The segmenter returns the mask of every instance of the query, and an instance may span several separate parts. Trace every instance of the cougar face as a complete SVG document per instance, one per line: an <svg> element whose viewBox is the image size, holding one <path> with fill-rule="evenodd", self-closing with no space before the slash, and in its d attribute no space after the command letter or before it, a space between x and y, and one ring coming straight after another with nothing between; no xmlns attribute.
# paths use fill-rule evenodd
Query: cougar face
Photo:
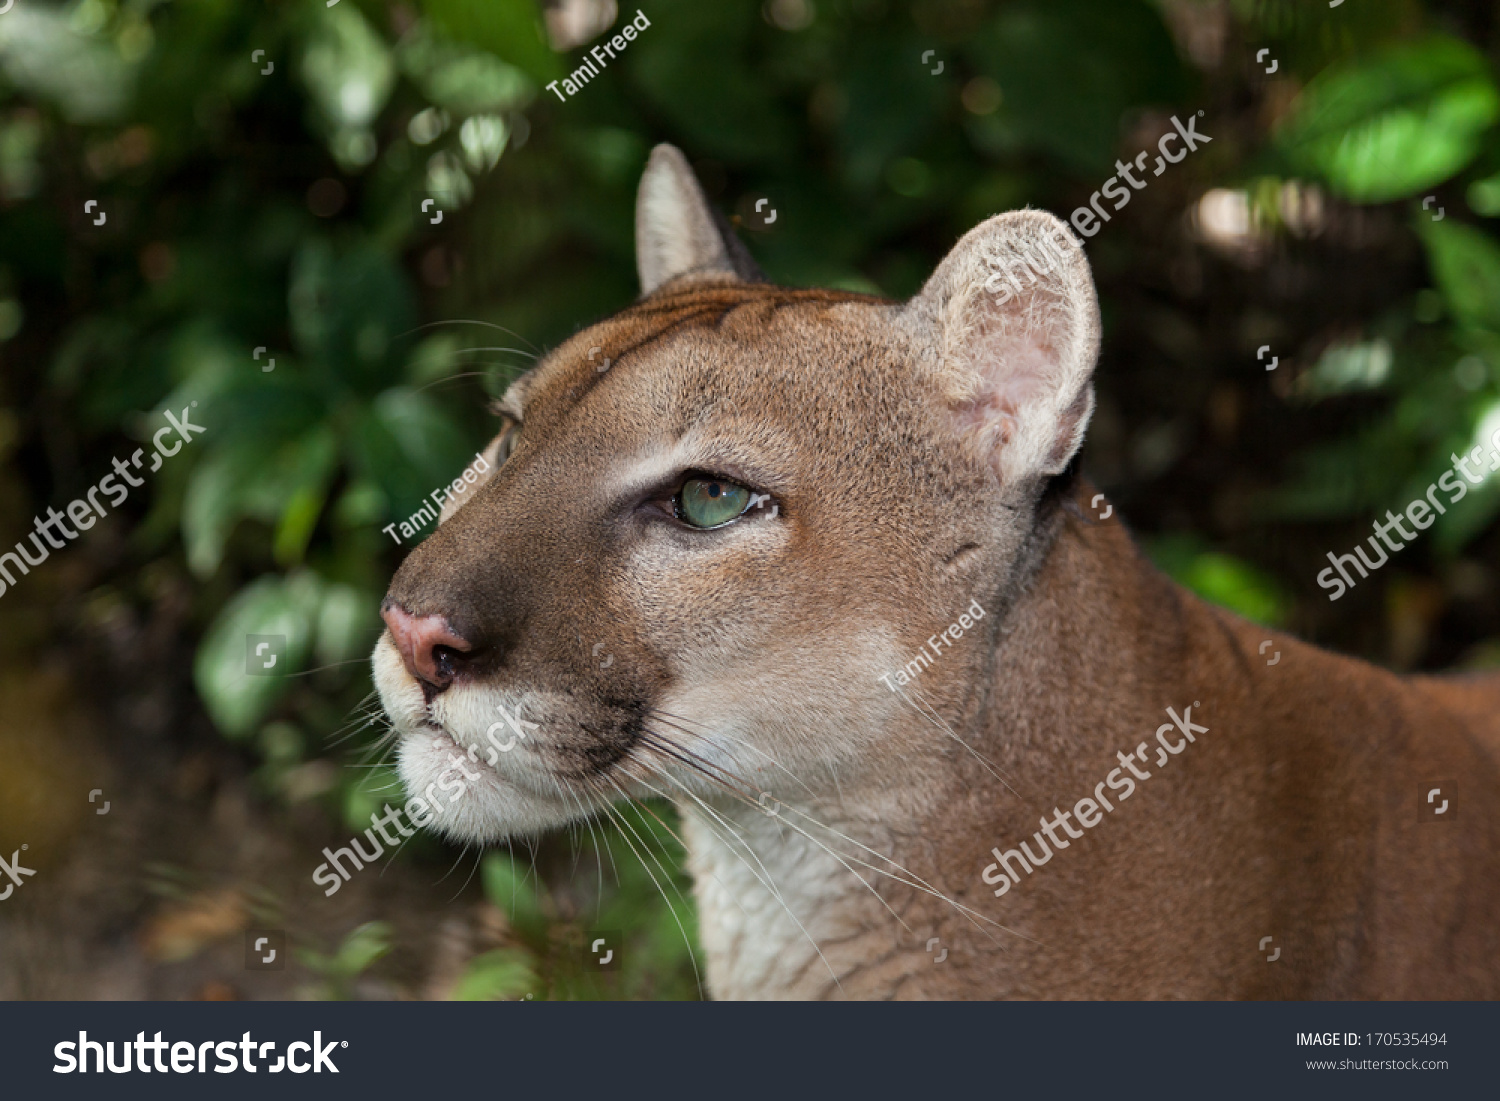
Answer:
<svg viewBox="0 0 1500 1101"><path fill-rule="evenodd" d="M638 200L637 244L645 297L633 307L572 337L512 386L499 405L506 425L489 449L490 474L402 564L382 608L389 629L374 650L375 683L400 739L400 776L415 795L462 769L466 792L438 817L437 827L462 840L492 841L558 826L620 797L661 795L681 801L757 801L764 792L825 790L887 772L903 751L887 735L909 704L883 680L975 600L990 607L1018 559L1040 487L1075 451L1093 398L1086 384L1097 328L1092 288L1033 293L1004 310L976 250L957 249L920 297L905 305L838 291L780 289L758 281L740 246L717 225L680 153L664 145L654 152ZM922 680L936 710L961 707L986 647L952 649ZM996 378L968 350L1008 340L1021 368ZM1061 224L1027 211L986 237L1037 238ZM1080 258L1060 273L1076 282Z"/></svg>

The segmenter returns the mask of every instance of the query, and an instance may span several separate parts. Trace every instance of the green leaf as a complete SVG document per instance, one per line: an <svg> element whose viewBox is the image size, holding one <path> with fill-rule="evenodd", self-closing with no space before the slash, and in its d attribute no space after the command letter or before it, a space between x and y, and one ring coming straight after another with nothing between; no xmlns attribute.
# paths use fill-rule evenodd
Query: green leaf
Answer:
<svg viewBox="0 0 1500 1101"><path fill-rule="evenodd" d="M457 426L444 410L427 394L403 386L384 391L374 402L373 411L395 438L408 462L433 481L433 488L446 484L461 474L465 464L474 457Z"/></svg>
<svg viewBox="0 0 1500 1101"><path fill-rule="evenodd" d="M475 45L518 67L542 85L562 75L564 69L550 47L538 6L530 0L424 0L422 5L433 24L455 39Z"/></svg>
<svg viewBox="0 0 1500 1101"><path fill-rule="evenodd" d="M625 72L650 105L690 147L733 161L775 160L796 146L793 128L763 71L755 62L753 35L762 29L756 4L713 5L694 0L658 0L648 18L651 24L601 76L608 78ZM585 88L580 94L607 94L609 90ZM629 11L620 23L634 16Z"/></svg>
<svg viewBox="0 0 1500 1101"><path fill-rule="evenodd" d="M352 978L360 974L376 961L390 952L392 928L388 922L372 921L359 926L348 935L338 950L334 959L334 965L338 975L345 978Z"/></svg>
<svg viewBox="0 0 1500 1101"><path fill-rule="evenodd" d="M1162 536L1149 544L1148 551L1159 568L1204 599L1229 609L1249 619L1271 626L1278 626L1284 621L1291 604L1273 577L1243 560L1227 554L1206 550L1198 536Z"/></svg>
<svg viewBox="0 0 1500 1101"><path fill-rule="evenodd" d="M520 69L489 54L435 37L422 25L398 46L398 56L404 70L412 76L429 100L460 115L522 109L533 98L537 87Z"/></svg>
<svg viewBox="0 0 1500 1101"><path fill-rule="evenodd" d="M369 127L383 108L394 83L395 71L389 50L354 4L347 3L320 13L302 57L301 75L329 130L361 130Z"/></svg>
<svg viewBox="0 0 1500 1101"><path fill-rule="evenodd" d="M239 592L219 614L199 646L194 663L194 681L213 721L231 738L243 737L256 727L288 686L287 673L301 669L309 652L318 583L314 576L305 573L294 578L262 577ZM273 675L251 675L248 664L249 635L283 636L286 644Z"/></svg>
<svg viewBox="0 0 1500 1101"><path fill-rule="evenodd" d="M1435 533L1438 550L1445 554L1456 554L1490 525L1500 513L1500 472L1491 465L1500 461L1500 401L1491 405L1480 417L1470 440L1447 453L1469 458L1468 468L1485 479L1478 484L1472 484L1450 464L1448 468L1467 489L1466 495L1456 503L1449 503L1447 512L1437 518ZM1477 459L1472 455L1476 447L1480 450Z"/></svg>
<svg viewBox="0 0 1500 1101"><path fill-rule="evenodd" d="M368 394L396 380L401 360L392 349L392 340L415 327L415 310L407 278L392 259L367 243L339 252L325 241L313 241L298 252L292 267L288 304L292 333L307 358L319 360L339 380Z"/></svg>
<svg viewBox="0 0 1500 1101"><path fill-rule="evenodd" d="M1133 107L1178 103L1186 92L1186 77L1166 27L1153 7L1135 0L1021 0L1001 6L997 15L965 45L970 63L997 82L1004 98L994 120L1007 127L1019 143L1046 150L1086 177L1109 174L1119 143L1122 116Z"/></svg>
<svg viewBox="0 0 1500 1101"><path fill-rule="evenodd" d="M1325 350L1315 366L1296 379L1295 390L1299 398L1315 400L1346 393L1379 389L1388 381L1395 356L1389 341L1380 338L1373 341L1336 344Z"/></svg>
<svg viewBox="0 0 1500 1101"><path fill-rule="evenodd" d="M1359 60L1330 68L1308 84L1296 108L1276 136L1276 141L1299 169L1320 175L1340 194L1359 202L1380 202L1416 194L1455 175L1479 153L1484 132L1500 117L1500 96L1484 55L1461 41L1436 34L1416 42L1389 47Z"/></svg>
<svg viewBox="0 0 1500 1101"><path fill-rule="evenodd" d="M943 109L952 102L953 91L947 80L935 79L925 68L912 64L910 36L896 33L862 39L852 43L842 90L847 99L837 133L847 176L854 186L865 189L877 182L888 163L902 153L920 146L924 137L938 125Z"/></svg>
<svg viewBox="0 0 1500 1101"><path fill-rule="evenodd" d="M524 936L534 940L544 940L548 922L534 880L527 875L510 855L496 851L486 854L481 865L481 877L485 895L488 900L507 914L513 927Z"/></svg>
<svg viewBox="0 0 1500 1101"><path fill-rule="evenodd" d="M519 949L503 948L487 952L475 957L469 962L452 995L453 1000L464 1001L499 1000L513 999L522 994L534 992L540 983L530 956Z"/></svg>
<svg viewBox="0 0 1500 1101"><path fill-rule="evenodd" d="M1424 242L1435 279L1453 317L1465 324L1500 332L1500 244L1479 229L1449 220L1434 222L1427 218L1418 218L1418 231Z"/></svg>
<svg viewBox="0 0 1500 1101"><path fill-rule="evenodd" d="M305 482L292 492L283 509L273 540L273 553L278 566L289 568L301 562L326 499L325 486Z"/></svg>
<svg viewBox="0 0 1500 1101"><path fill-rule="evenodd" d="M1466 195L1468 203L1475 212L1486 217L1495 217L1500 214L1500 172L1488 177L1472 182L1467 189Z"/></svg>
<svg viewBox="0 0 1500 1101"><path fill-rule="evenodd" d="M77 16L65 6L23 5L20 17L6 20L0 62L7 84L39 100L53 102L72 123L100 123L118 118L127 108L136 65L127 62L108 36L78 32L69 25Z"/></svg>
<svg viewBox="0 0 1500 1101"><path fill-rule="evenodd" d="M259 441L239 437L211 452L191 473L183 508L183 535L190 568L200 577L209 576L217 569L233 526L243 518L259 519L276 527L276 550L279 563L287 567L299 561L318 517L337 463L337 445L332 427L321 425L305 433L279 442L273 437Z"/></svg>
<svg viewBox="0 0 1500 1101"><path fill-rule="evenodd" d="M316 625L315 661L320 665L333 665L366 656L373 646L380 627L379 613L380 595L363 591L353 586L340 583L325 583Z"/></svg>
<svg viewBox="0 0 1500 1101"><path fill-rule="evenodd" d="M1456 554L1481 533L1500 515L1500 480L1491 479L1476 487L1471 485L1466 496L1455 504L1448 504L1446 513L1438 517L1435 527L1436 546L1440 553L1447 555Z"/></svg>
<svg viewBox="0 0 1500 1101"><path fill-rule="evenodd" d="M342 807L345 823L353 832L363 832L370 828L373 818L382 814L386 805L399 798L403 788L399 774L394 768L382 765L369 769L365 776L344 789Z"/></svg>
<svg viewBox="0 0 1500 1101"><path fill-rule="evenodd" d="M394 519L404 519L426 505L438 510L430 494L451 484L473 457L463 434L430 396L404 388L394 388L382 393L356 424L350 442L353 463L361 474L378 484L386 494Z"/></svg>

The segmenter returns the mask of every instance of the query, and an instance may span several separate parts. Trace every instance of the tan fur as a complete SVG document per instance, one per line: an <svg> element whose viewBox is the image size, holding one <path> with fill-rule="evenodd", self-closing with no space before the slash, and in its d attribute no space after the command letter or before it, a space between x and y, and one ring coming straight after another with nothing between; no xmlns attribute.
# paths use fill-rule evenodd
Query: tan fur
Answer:
<svg viewBox="0 0 1500 1101"><path fill-rule="evenodd" d="M374 654L377 686L402 739L402 778L420 792L457 752L479 747L500 703L539 728L482 774L441 826L464 840L493 840L559 826L626 796L666 795L683 810L711 991L717 997L994 998L1486 998L1500 995L1500 679L1400 678L1245 622L1182 591L1144 562L1118 520L1091 519L1092 488L1066 474L1089 418L1099 319L1086 260L1052 217L1029 211L993 218L964 238L912 303L746 282L743 260L703 228L714 224L678 153L657 151L642 186L642 302L564 342L506 396L505 407L522 420L514 453L403 563L387 598L413 615L443 615L471 645L453 685L425 693L385 636ZM1127 753L1187 706L1206 731L1103 820L997 899L986 881L992 853L1031 839L1039 818L1089 795ZM691 532L643 502L705 470L770 496L723 529ZM881 682L975 602L987 613L898 693ZM1058 263L1006 296L984 286L998 263L1050 235ZM1458 781L1452 820L1419 821L1420 786ZM1257 651L1268 637L1282 656L1270 667Z"/></svg>

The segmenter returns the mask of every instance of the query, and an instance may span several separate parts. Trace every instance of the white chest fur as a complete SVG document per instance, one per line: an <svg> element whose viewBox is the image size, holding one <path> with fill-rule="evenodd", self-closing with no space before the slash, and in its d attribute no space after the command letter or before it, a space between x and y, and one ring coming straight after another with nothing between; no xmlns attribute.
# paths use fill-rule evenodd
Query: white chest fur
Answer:
<svg viewBox="0 0 1500 1101"><path fill-rule="evenodd" d="M836 836L831 830L814 826L790 807L773 815L742 806L731 809L720 806L709 811L697 806L682 812L698 906L709 990L718 999L841 997L852 993L844 979L857 967L898 953L894 931L899 925L872 892L885 877L864 865L888 866L880 857Z"/></svg>

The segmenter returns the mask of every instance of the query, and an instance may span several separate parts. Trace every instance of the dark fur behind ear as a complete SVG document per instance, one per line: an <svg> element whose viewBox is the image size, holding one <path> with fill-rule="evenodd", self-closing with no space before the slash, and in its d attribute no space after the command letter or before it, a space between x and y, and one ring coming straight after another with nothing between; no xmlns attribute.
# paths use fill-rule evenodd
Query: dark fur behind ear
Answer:
<svg viewBox="0 0 1500 1101"><path fill-rule="evenodd" d="M723 241L726 253L736 275L743 281L753 283L761 283L768 282L766 276L745 245L738 236L729 220L716 208L710 208L710 213Z"/></svg>

